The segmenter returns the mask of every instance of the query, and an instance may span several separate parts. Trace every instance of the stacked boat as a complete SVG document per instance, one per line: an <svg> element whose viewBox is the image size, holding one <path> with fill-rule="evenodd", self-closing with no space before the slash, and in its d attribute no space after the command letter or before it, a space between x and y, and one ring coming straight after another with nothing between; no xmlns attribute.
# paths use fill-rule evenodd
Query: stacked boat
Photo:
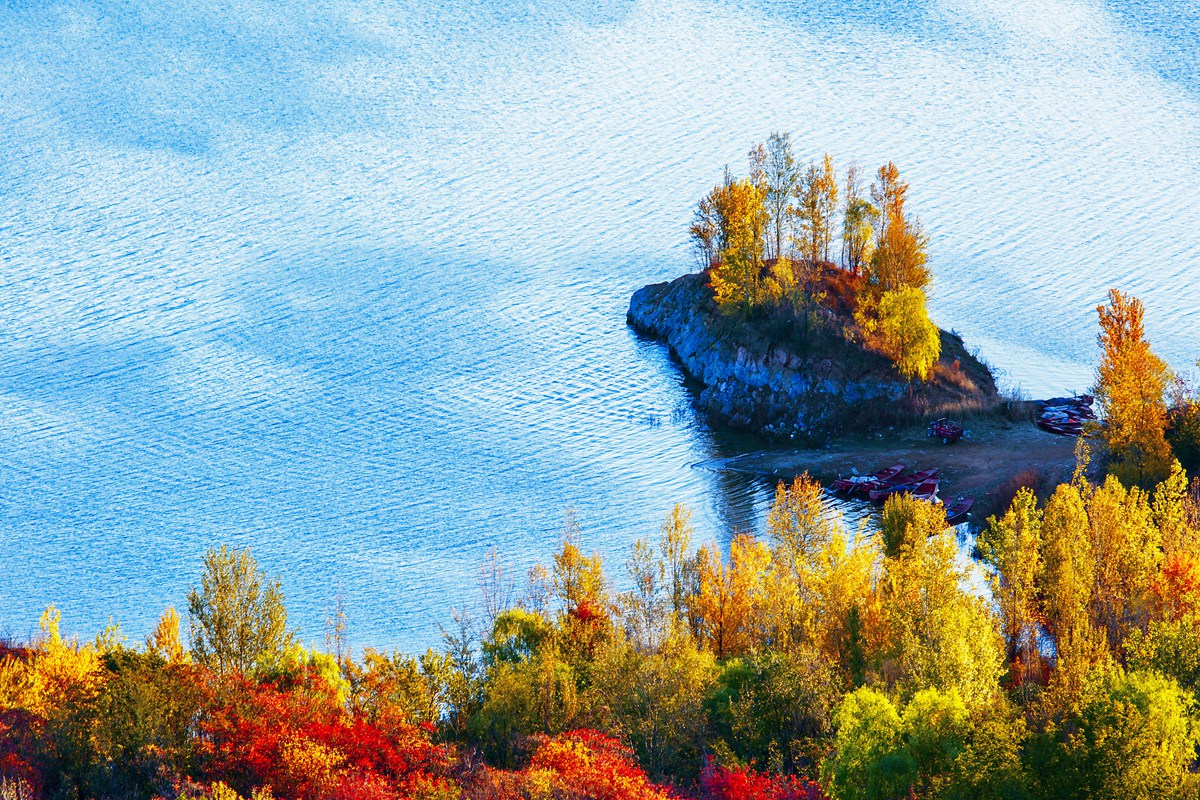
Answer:
<svg viewBox="0 0 1200 800"><path fill-rule="evenodd" d="M832 483L830 488L836 493L847 496L860 495L866 496L872 490L885 485L904 472L906 465L902 464L897 464L868 475L856 475L839 478Z"/></svg>
<svg viewBox="0 0 1200 800"><path fill-rule="evenodd" d="M934 468L907 473L905 464L897 464L867 475L857 475L840 478L832 483L830 488L836 493L849 497L857 495L868 498L875 503L883 503L890 495L908 493L914 497L931 503L944 504L938 496L939 483L938 470ZM973 505L973 497L960 497L948 503L944 503L947 523L953 526L965 522Z"/></svg>
<svg viewBox="0 0 1200 800"><path fill-rule="evenodd" d="M1042 408L1037 423L1044 430L1061 435L1079 436L1083 431L1085 424L1096 419L1093 409L1094 398L1089 395L1052 398L1041 402Z"/></svg>
<svg viewBox="0 0 1200 800"><path fill-rule="evenodd" d="M834 492L848 496L864 496L877 503L883 503L889 495L900 493L909 493L916 497L932 502L937 502L938 469L930 469L906 473L904 464L896 464L872 474L840 478L831 484L831 488Z"/></svg>

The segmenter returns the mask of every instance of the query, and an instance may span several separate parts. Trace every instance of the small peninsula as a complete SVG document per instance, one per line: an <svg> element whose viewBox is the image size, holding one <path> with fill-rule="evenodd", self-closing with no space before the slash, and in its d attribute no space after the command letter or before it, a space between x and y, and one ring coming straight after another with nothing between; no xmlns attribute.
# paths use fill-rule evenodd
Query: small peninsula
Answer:
<svg viewBox="0 0 1200 800"><path fill-rule="evenodd" d="M637 331L665 342L688 375L702 384L698 405L718 424L775 439L809 439L846 431L991 409L999 402L995 380L987 366L966 350L959 335L939 329L940 356L928 381L907 381L886 357L831 331L853 324L849 290L861 283L835 274L836 267L826 266L820 279L821 291L832 300L825 312L832 323L803 337L764 318L744 320L723 315L713 297L708 272L684 275L670 282L649 285L633 293L627 320Z"/></svg>

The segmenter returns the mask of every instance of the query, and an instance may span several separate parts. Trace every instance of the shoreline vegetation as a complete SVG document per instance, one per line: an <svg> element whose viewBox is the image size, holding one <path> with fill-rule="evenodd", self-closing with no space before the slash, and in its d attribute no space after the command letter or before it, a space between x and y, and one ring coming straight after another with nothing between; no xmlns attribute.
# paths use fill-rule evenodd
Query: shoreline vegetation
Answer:
<svg viewBox="0 0 1200 800"><path fill-rule="evenodd" d="M342 800L1116 800L1200 798L1200 480L1200 393L1170 373L1145 340L1141 302L1114 290L1098 309L1100 360L1094 391L1105 425L1093 425L1059 457L1066 473L1034 486L1010 484L974 540L987 591L980 591L941 506L899 493L886 498L877 530L848 530L830 509L820 482L807 473L779 482L763 534L734 532L728 546L700 538L685 507L676 505L655 535L636 540L622 565L620 586L569 514L560 545L548 563L517 577L494 552L481 569L477 600L462 596L439 645L418 656L351 646L353 623L340 602L329 614L324 647L304 646L288 623L283 583L264 574L247 550L209 550L183 616L169 607L145 642L133 643L113 623L89 642L63 636L60 611L48 608L32 641L0 641L0 800L108 798ZM706 279L675 282L688 292L709 292L717 310L703 324L785 331L801 347L839 341L912 398L937 379L947 340L924 316L923 232L903 210L904 187L893 164L881 169L870 200L849 176L843 243L851 293L829 291L830 210L837 198L830 159L801 173L782 134L752 152L751 179L726 178L701 205L696 219ZM812 366L802 349L765 362L800 374ZM749 373L763 366L752 353L732 360ZM751 468L784 476L790 468L761 462ZM801 258L778 258L786 240Z"/></svg>

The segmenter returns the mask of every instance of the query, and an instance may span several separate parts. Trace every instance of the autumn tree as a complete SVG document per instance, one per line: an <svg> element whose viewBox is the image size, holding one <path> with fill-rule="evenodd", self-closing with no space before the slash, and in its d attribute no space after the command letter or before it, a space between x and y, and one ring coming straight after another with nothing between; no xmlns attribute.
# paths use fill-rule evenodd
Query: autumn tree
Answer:
<svg viewBox="0 0 1200 800"><path fill-rule="evenodd" d="M801 179L800 169L794 158L790 136L787 132L775 132L767 139L763 167L766 184L766 204L770 217L770 238L774 246L770 255L778 259L784 256L784 245L789 218L793 209L792 202L795 191Z"/></svg>
<svg viewBox="0 0 1200 800"><path fill-rule="evenodd" d="M735 180L727 173L725 183L714 189L710 197L719 217L719 261L710 274L710 282L717 304L727 310L749 313L760 299L761 279L765 233L769 217L766 206L766 184L749 178Z"/></svg>
<svg viewBox="0 0 1200 800"><path fill-rule="evenodd" d="M900 179L898 168L891 161L879 169L876 182L871 189L871 195L879 213L869 276L872 284L881 292L893 291L906 286L923 290L932 277L927 265L928 238L924 233L919 220L907 214L905 207L909 185Z"/></svg>
<svg viewBox="0 0 1200 800"><path fill-rule="evenodd" d="M1007 511L1000 518L989 517L986 529L979 534L977 544L983 560L996 570L992 579L993 596L998 602L1009 663L1014 665L1014 677L1018 685L1025 683L1030 669L1041 659L1038 650L1039 624L1037 602L1037 579L1041 571L1041 537L1042 515L1032 490L1024 488L1018 492Z"/></svg>
<svg viewBox="0 0 1200 800"><path fill-rule="evenodd" d="M1090 487L1084 482L1059 485L1045 506L1042 516L1042 565L1039 579L1043 615L1055 641L1056 663L1052 680L1065 697L1077 697L1093 665L1107 658L1107 648L1102 636L1095 629L1091 612L1093 589L1096 579L1096 565L1084 492L1090 495Z"/></svg>
<svg viewBox="0 0 1200 800"><path fill-rule="evenodd" d="M618 595L618 606L625 624L626 636L635 646L644 651L654 650L664 632L670 627L667 622L671 612L670 601L665 595L663 586L666 573L666 564L656 553L653 546L644 540L637 540L626 563L626 573L632 585L631 589Z"/></svg>
<svg viewBox="0 0 1200 800"><path fill-rule="evenodd" d="M906 695L924 688L954 689L973 702L983 702L994 696L1002 667L1001 643L995 620L981 600L963 591L963 572L956 559L957 549L953 533L947 533L944 508L904 495L893 495L887 499L881 530L887 552L881 584L881 602L888 630L877 657L879 671L885 679Z"/></svg>
<svg viewBox="0 0 1200 800"><path fill-rule="evenodd" d="M723 231L720 204L723 200L723 187L717 187L711 193L700 200L695 211L689 233L698 260L702 269L708 269L712 267L723 246Z"/></svg>
<svg viewBox="0 0 1200 800"><path fill-rule="evenodd" d="M763 580L770 561L770 553L764 545L749 534L739 534L731 541L729 564L725 564L717 547L701 547L695 558L698 592L692 599L692 614L697 621L700 637L710 651L720 658L745 652L752 644L751 634L757 613L762 607Z"/></svg>
<svg viewBox="0 0 1200 800"><path fill-rule="evenodd" d="M1152 589L1162 558L1161 531L1153 524L1150 495L1136 487L1127 490L1115 477L1109 476L1104 483L1089 495L1087 505L1092 551L1095 566L1091 608L1093 622L1105 635L1110 648L1118 652L1131 628L1145 628L1153 604Z"/></svg>
<svg viewBox="0 0 1200 800"><path fill-rule="evenodd" d="M568 513L559 552L554 555L553 576L554 591L564 611L568 613L586 604L597 607L605 606L607 598L607 587L600 555L585 556L580 546L581 534L573 513Z"/></svg>
<svg viewBox="0 0 1200 800"><path fill-rule="evenodd" d="M671 611L677 619L682 620L685 613L685 599L693 578L690 566L689 551L694 533L694 529L691 523L691 513L683 504L676 503L669 515L660 528L660 551L663 556L665 588L668 593Z"/></svg>
<svg viewBox="0 0 1200 800"><path fill-rule="evenodd" d="M929 380L940 357L941 339L939 330L928 317L924 293L917 287L903 286L895 290L884 292L876 304L868 299L861 303L855 317L868 345L890 359L902 376L908 380Z"/></svg>
<svg viewBox="0 0 1200 800"><path fill-rule="evenodd" d="M874 230L881 211L863 194L862 176L861 169L856 165L851 165L847 171L844 193L843 238L843 262L850 271L858 274L870 263L874 247Z"/></svg>
<svg viewBox="0 0 1200 800"><path fill-rule="evenodd" d="M204 556L204 571L199 588L193 586L188 595L191 649L198 662L219 672L248 673L257 667L278 662L292 644L293 636L288 627L280 579L268 580L248 549L236 550L223 545L220 549L210 549Z"/></svg>
<svg viewBox="0 0 1200 800"><path fill-rule="evenodd" d="M1165 439L1167 416L1165 396L1169 374L1166 364L1154 354L1145 338L1143 322L1144 308L1139 300L1113 289L1108 292L1108 305L1098 305L1101 355L1095 392L1106 422L1101 431L1109 449L1112 472L1125 482L1149 485L1165 477L1170 463L1170 448Z"/></svg>
<svg viewBox="0 0 1200 800"><path fill-rule="evenodd" d="M829 248L832 240L833 220L837 210L838 186L831 154L825 154L821 166L812 161L794 189L797 203L794 213L797 222L795 236L796 246L801 258L807 262L810 269L822 260L828 260Z"/></svg>
<svg viewBox="0 0 1200 800"><path fill-rule="evenodd" d="M762 621L766 628L766 636L777 648L786 649L812 635L812 613L816 608L815 583L815 566L819 556L838 531L837 521L825 505L820 484L804 473L789 484L781 482L777 485L775 498L767 519L767 532L771 547L772 570L767 580L767 613Z"/></svg>
<svg viewBox="0 0 1200 800"><path fill-rule="evenodd" d="M146 638L146 651L156 653L169 663L173 664L190 662L190 657L183 645L180 630L180 617L177 611L172 607L168 607L163 613L151 634Z"/></svg>

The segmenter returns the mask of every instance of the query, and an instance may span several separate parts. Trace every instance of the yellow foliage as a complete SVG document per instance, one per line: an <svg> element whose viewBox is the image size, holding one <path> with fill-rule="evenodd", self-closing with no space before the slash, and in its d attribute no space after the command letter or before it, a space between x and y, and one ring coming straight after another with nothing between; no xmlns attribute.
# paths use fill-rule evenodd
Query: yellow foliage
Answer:
<svg viewBox="0 0 1200 800"><path fill-rule="evenodd" d="M762 606L764 581L771 559L770 551L750 534L738 534L732 541L728 568L724 563L717 548L702 547L695 558L700 592L694 597L694 615L699 621L701 635L711 651L719 658L744 653L751 645L756 613Z"/></svg>
<svg viewBox="0 0 1200 800"><path fill-rule="evenodd" d="M761 271L765 230L768 220L765 204L766 189L749 178L738 181L727 180L724 185L714 189L712 196L721 220L722 242L719 262L710 272L710 282L717 304L722 308L747 312L761 299Z"/></svg>
<svg viewBox="0 0 1200 800"><path fill-rule="evenodd" d="M154 630L147 639L146 646L148 650L158 653L169 663L173 664L190 662L190 656L184 648L181 637L180 628L180 617L177 611L172 607L168 607L163 613Z"/></svg>
<svg viewBox="0 0 1200 800"><path fill-rule="evenodd" d="M554 557L553 582L555 590L568 611L586 602L602 607L606 600L606 584L600 555L584 556L578 544L579 532L572 516L568 516L567 526L560 550Z"/></svg>
<svg viewBox="0 0 1200 800"><path fill-rule="evenodd" d="M65 641L59 631L61 613L51 605L43 615L39 623L42 634L33 653L24 682L25 694L19 705L37 716L46 717L55 709L62 707L72 698L88 697L97 691L101 674L99 654L92 645L80 646L75 640Z"/></svg>
<svg viewBox="0 0 1200 800"><path fill-rule="evenodd" d="M303 737L293 736L282 743L279 755L282 774L294 785L306 785L319 792L323 788L331 785L339 769L345 761L344 756L335 749Z"/></svg>
<svg viewBox="0 0 1200 800"><path fill-rule="evenodd" d="M1113 461L1112 471L1125 482L1147 485L1167 477L1171 459L1170 447L1165 438L1167 418L1165 395L1169 374L1166 364L1153 353L1144 337L1144 307L1138 299L1110 289L1108 306L1097 306L1100 326L1099 342L1102 350L1095 392L1106 421L1102 431Z"/></svg>
<svg viewBox="0 0 1200 800"><path fill-rule="evenodd" d="M928 317L924 293L919 288L907 286L895 290L884 292L876 305L869 302L862 303L855 316L868 345L893 361L901 375L908 379L929 380L940 355L940 332Z"/></svg>

